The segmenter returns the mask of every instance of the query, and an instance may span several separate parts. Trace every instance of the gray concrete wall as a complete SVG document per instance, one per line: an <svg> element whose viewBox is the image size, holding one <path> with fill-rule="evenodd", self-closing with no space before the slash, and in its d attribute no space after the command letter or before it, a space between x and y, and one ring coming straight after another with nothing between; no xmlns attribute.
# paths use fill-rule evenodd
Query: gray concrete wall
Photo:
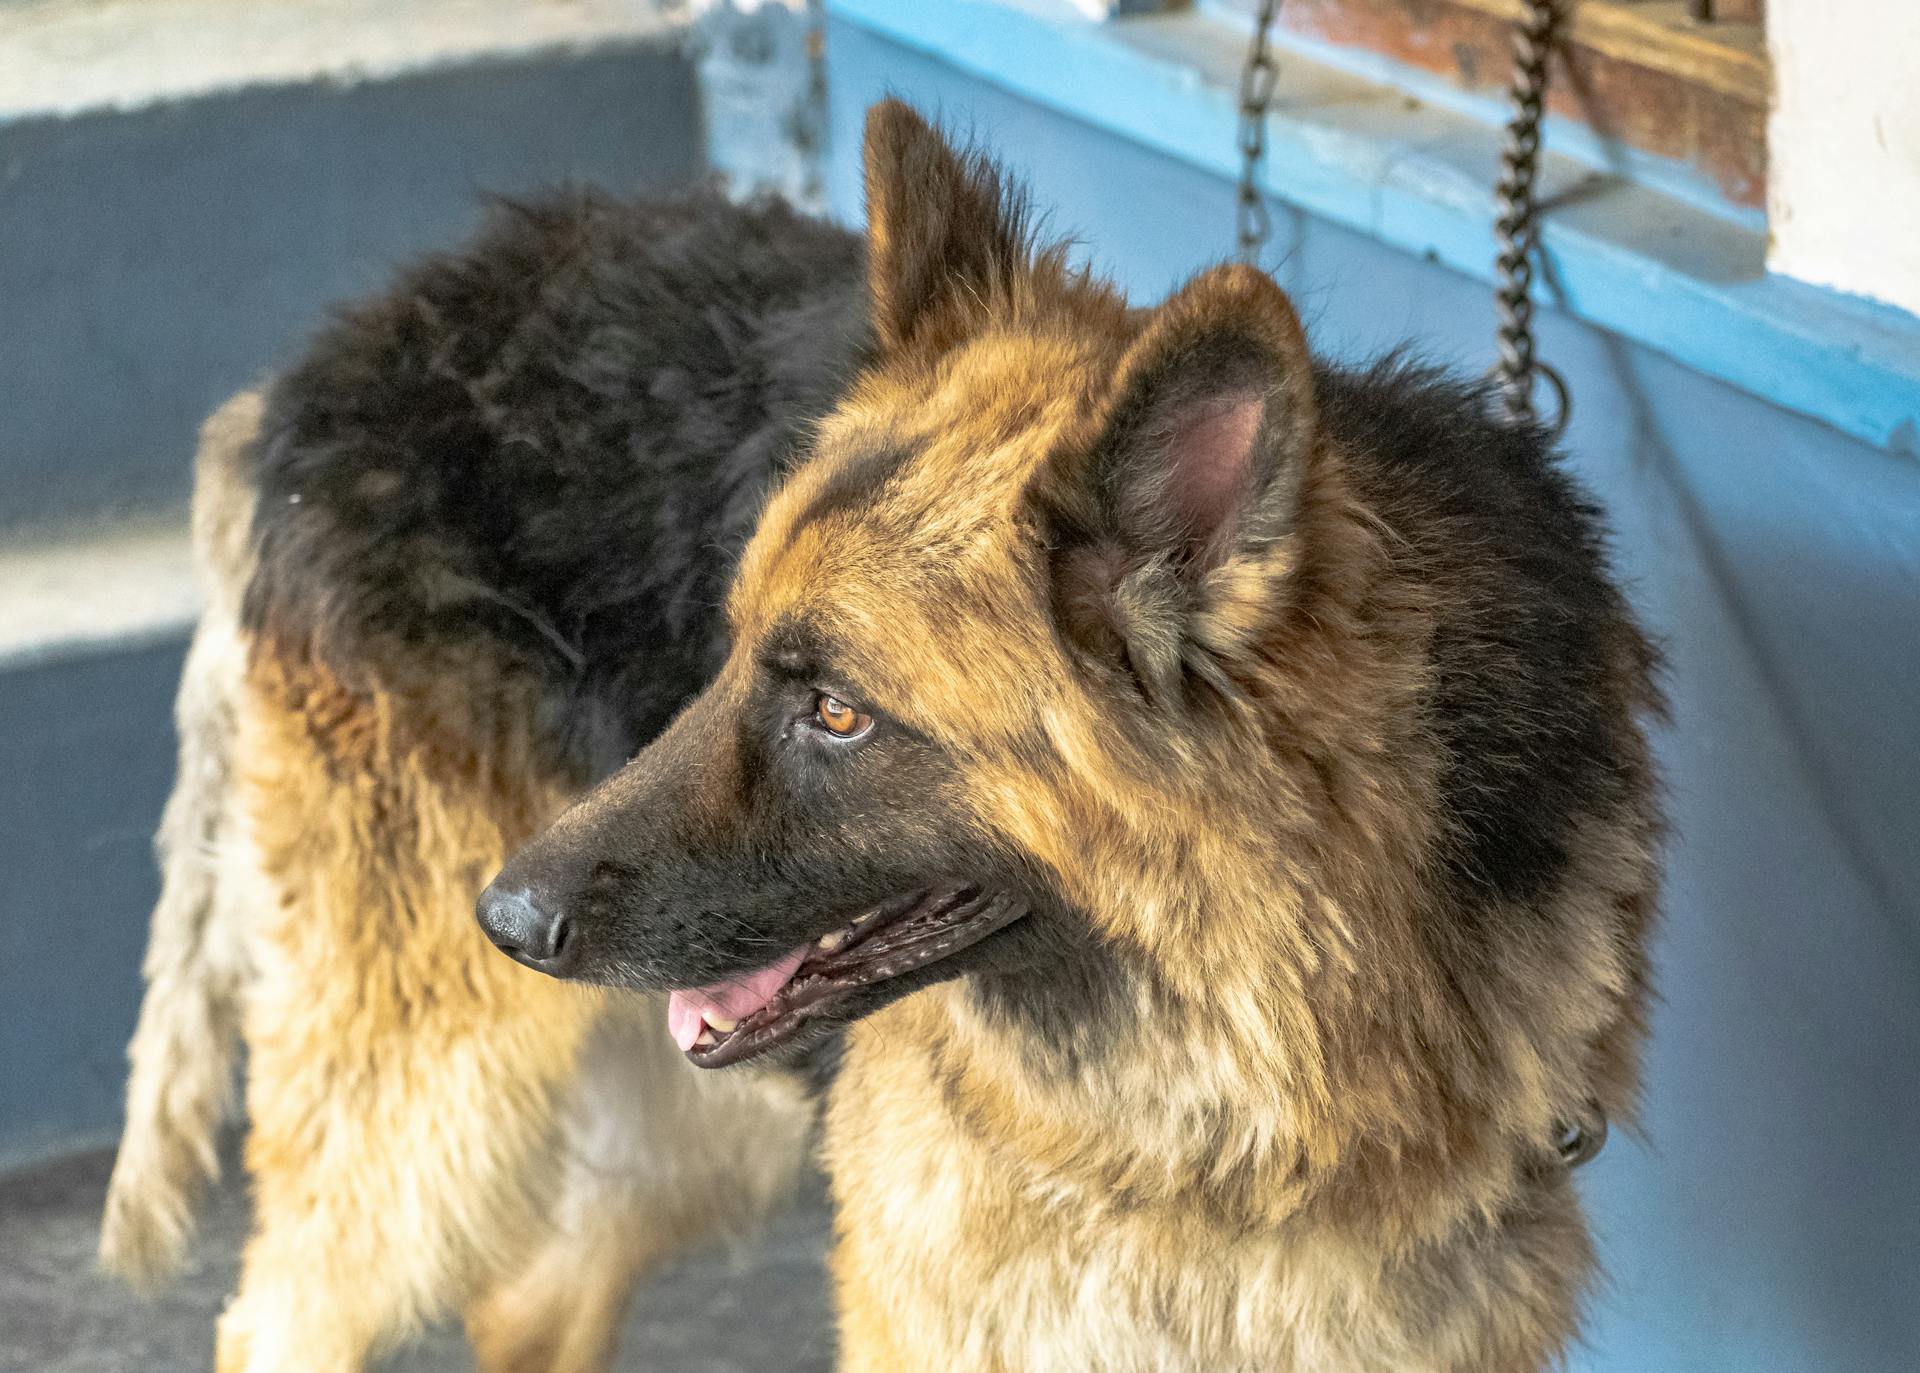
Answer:
<svg viewBox="0 0 1920 1373"><path fill-rule="evenodd" d="M101 1136L119 1117L126 1072L124 1052L137 1012L146 914L159 890L150 841L173 776L171 702L183 657L183 646L165 645L0 673L0 854L6 869L0 891L0 1165Z"/></svg>
<svg viewBox="0 0 1920 1373"><path fill-rule="evenodd" d="M1597 1373L1908 1373L1920 1344L1920 1173L1911 1156L1920 1131L1920 851L1915 801L1920 764L1920 466L1701 377L1656 354L1549 313L1541 325L1542 353L1567 375L1577 403L1568 443L1575 467L1610 506L1631 594L1668 646L1674 724L1659 738L1674 822L1644 1135L1617 1138L1581 1176L1609 1276L1575 1370ZM1074 234L1142 302L1231 252L1232 189L1223 181L1000 91L935 59L836 20L831 26L830 204L849 221L861 216L857 159L864 106L895 92L978 134L1028 175L1055 231ZM1491 362L1492 311L1485 285L1276 205L1287 258L1279 272L1322 350L1358 358L1407 341L1473 371Z"/></svg>
<svg viewBox="0 0 1920 1373"><path fill-rule="evenodd" d="M525 193L573 178L620 190L685 183L702 168L699 109L690 63L672 46L656 42L471 65L376 82L253 89L142 110L0 124L0 528L185 500L192 437L202 417L225 396L285 358L330 303L380 285L397 258L456 243L472 224L481 192Z"/></svg>

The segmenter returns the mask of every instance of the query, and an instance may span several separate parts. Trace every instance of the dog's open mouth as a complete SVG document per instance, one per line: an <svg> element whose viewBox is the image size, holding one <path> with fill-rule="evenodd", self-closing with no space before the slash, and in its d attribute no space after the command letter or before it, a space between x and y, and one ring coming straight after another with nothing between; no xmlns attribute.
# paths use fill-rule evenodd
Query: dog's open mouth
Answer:
<svg viewBox="0 0 1920 1373"><path fill-rule="evenodd" d="M1008 897L969 887L941 886L879 905L762 970L703 987L671 992L667 1023L676 1043L698 1067L720 1068L753 1057L784 1043L861 989L916 971L971 946L1026 914L1026 908Z"/></svg>

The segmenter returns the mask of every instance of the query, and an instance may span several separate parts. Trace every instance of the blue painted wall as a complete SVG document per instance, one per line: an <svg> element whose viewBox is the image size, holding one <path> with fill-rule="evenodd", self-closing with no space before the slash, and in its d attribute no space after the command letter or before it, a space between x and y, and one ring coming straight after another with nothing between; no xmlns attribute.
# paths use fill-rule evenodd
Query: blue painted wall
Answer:
<svg viewBox="0 0 1920 1373"><path fill-rule="evenodd" d="M1620 559L1639 607L1667 643L1675 724L1660 740L1675 826L1644 1139L1616 1139L1583 1181L1610 1275L1574 1368L1593 1373L1905 1373L1920 1363L1920 857L1920 461L1866 447L1619 340L1550 314L1541 325L1543 351L1569 378L1578 402L1568 442L1576 467L1613 510ZM837 21L829 31L832 101L830 192L837 214L859 219L858 134L865 105L890 90L975 129L1029 174L1043 203L1142 301L1229 250L1232 194L1225 182L1000 92L939 62ZM1405 341L1474 371L1490 362L1491 308L1483 285L1277 206L1289 256L1279 272L1323 351L1358 358Z"/></svg>

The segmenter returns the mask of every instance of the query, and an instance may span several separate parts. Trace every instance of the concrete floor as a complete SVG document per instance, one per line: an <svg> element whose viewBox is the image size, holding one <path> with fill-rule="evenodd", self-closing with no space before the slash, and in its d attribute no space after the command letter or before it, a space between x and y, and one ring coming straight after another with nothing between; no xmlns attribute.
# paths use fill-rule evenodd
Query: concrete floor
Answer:
<svg viewBox="0 0 1920 1373"><path fill-rule="evenodd" d="M213 1323L233 1285L247 1217L244 1191L231 1183L210 1200L186 1270L165 1294L149 1303L94 1269L93 1258L100 1208L111 1163L110 1153L94 1151L0 1177L0 1373L198 1373L211 1367ZM638 1292L626 1325L619 1369L672 1369L676 1373L824 1373L832 1364L832 1338L823 1262L829 1215L817 1185L794 1208L777 1218L759 1244L735 1257L712 1252L694 1255ZM456 1329L442 1329L387 1362L382 1373L456 1373L473 1365Z"/></svg>

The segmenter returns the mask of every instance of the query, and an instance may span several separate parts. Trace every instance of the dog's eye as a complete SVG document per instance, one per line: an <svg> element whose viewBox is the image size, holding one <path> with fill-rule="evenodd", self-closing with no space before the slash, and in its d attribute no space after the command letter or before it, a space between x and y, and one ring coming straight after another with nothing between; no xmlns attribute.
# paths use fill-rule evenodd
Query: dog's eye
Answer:
<svg viewBox="0 0 1920 1373"><path fill-rule="evenodd" d="M837 738L852 739L865 734L873 725L872 717L829 693L822 692L816 697L814 717L819 727Z"/></svg>

